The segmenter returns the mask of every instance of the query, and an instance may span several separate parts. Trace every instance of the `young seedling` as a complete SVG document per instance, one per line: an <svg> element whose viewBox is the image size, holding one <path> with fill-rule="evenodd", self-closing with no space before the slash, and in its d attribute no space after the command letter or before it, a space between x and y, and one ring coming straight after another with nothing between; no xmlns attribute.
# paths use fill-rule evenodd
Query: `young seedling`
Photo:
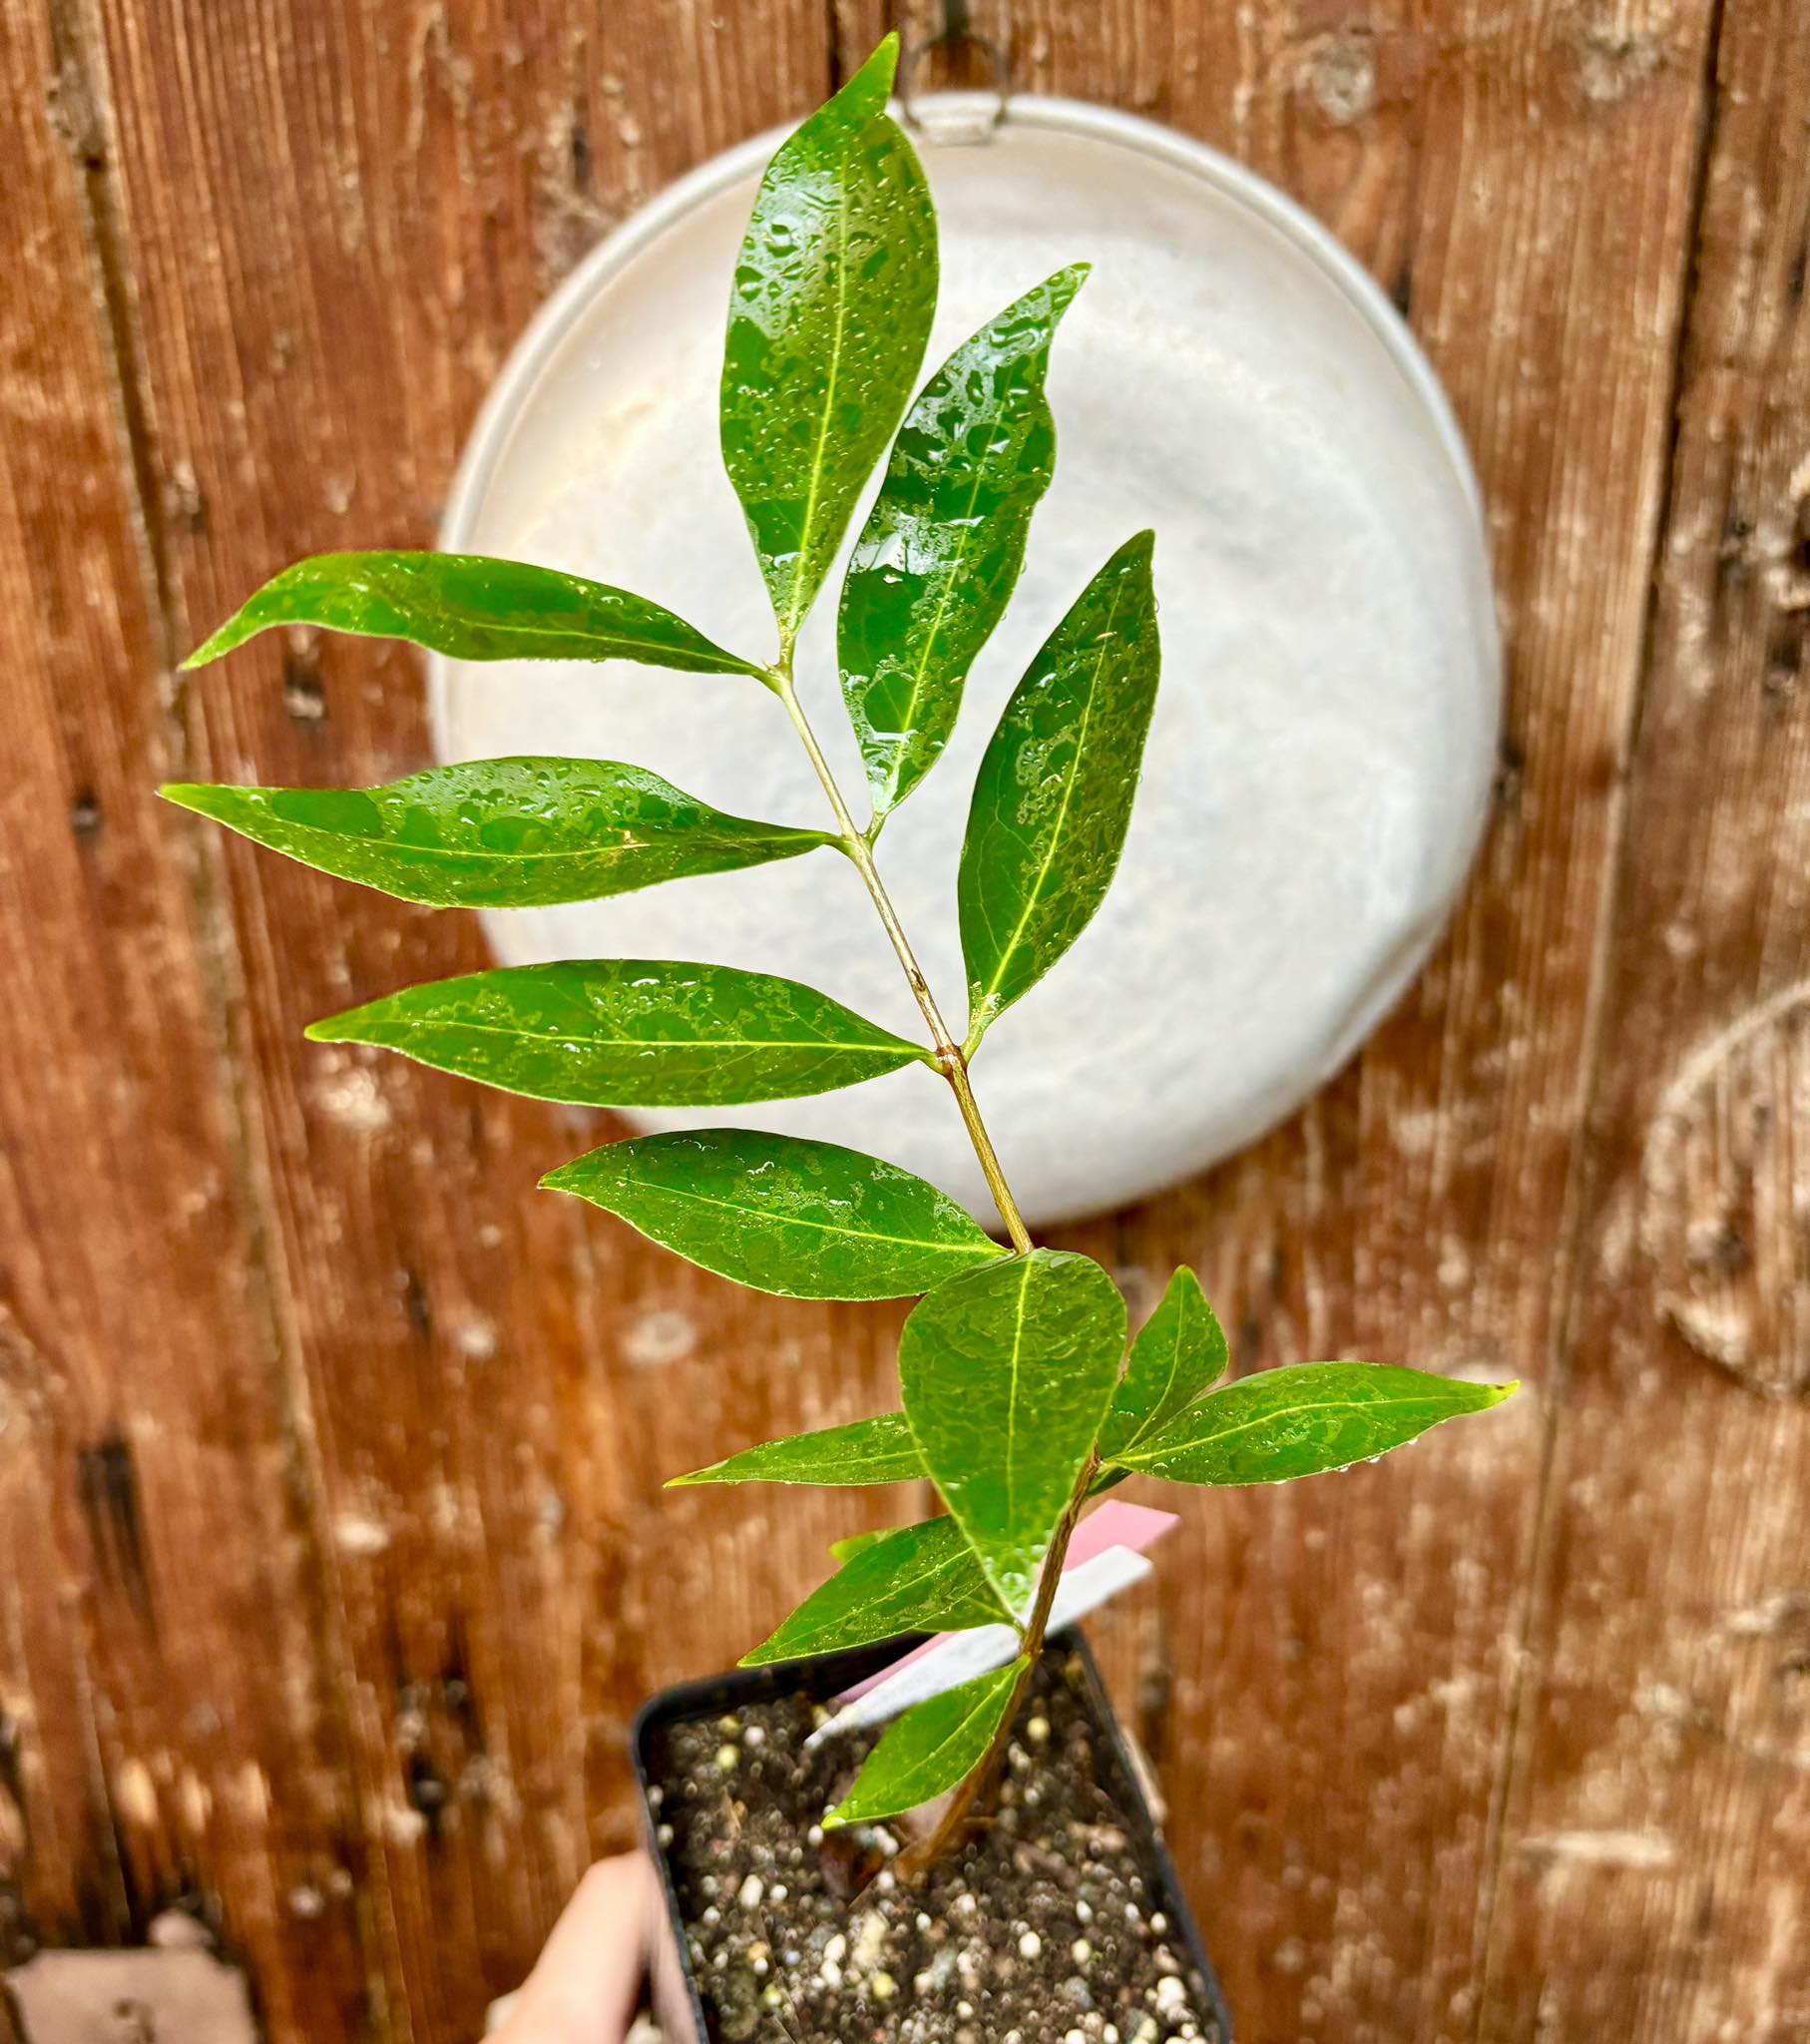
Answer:
<svg viewBox="0 0 1810 2044"><path fill-rule="evenodd" d="M376 1045L513 1092L606 1108L729 1106L825 1092L918 1062L949 1086L991 1190L1005 1244L940 1190L889 1163L825 1143L724 1128L616 1142L547 1178L711 1272L789 1297L865 1300L920 1295L899 1344L902 1410L749 1449L678 1482L871 1484L930 1477L948 1515L846 1544L837 1571L746 1660L760 1665L934 1631L1010 1623L1021 1650L1010 1665L914 1707L888 1728L829 1823L881 1818L955 1791L924 1859L954 1843L989 1779L1035 1667L1072 1532L1089 1496L1134 1473L1195 1485L1273 1483L1371 1459L1448 1417L1493 1406L1514 1389L1347 1361L1276 1368L1222 1386L1227 1343L1193 1274L1181 1269L1127 1353L1127 1305L1106 1271L1086 1257L1034 1247L969 1083L990 1026L1057 964L1097 912L1119 862L1158 683L1151 533L1127 538L1054 625L993 731L974 786L956 893L969 1003L961 1037L946 1020L886 889L875 853L889 815L935 766L954 728L968 671L1010 601L1056 449L1045 380L1057 325L1088 274L1079 263L1035 284L966 341L913 397L937 297L937 224L921 165L886 109L898 52L894 37L782 146L764 175L733 276L720 398L722 450L776 614L777 654L768 662L724 650L680 618L629 592L511 561L417 553L338 554L306 560L270 581L187 663L199 667L271 627L298 624L409 640L457 658L633 661L770 690L821 781L831 827L800 829L722 812L639 767L609 761L514 759L440 767L365 791L172 785L168 796L302 862L417 903L491 907L569 901L833 849L860 875L921 1011L928 1042L907 1041L807 986L770 973L667 960L588 960L492 971L408 988L312 1026L314 1040ZM867 821L860 821L827 764L794 687L794 649L873 469L890 448L884 479L841 584L837 637L842 689L866 769Z"/></svg>

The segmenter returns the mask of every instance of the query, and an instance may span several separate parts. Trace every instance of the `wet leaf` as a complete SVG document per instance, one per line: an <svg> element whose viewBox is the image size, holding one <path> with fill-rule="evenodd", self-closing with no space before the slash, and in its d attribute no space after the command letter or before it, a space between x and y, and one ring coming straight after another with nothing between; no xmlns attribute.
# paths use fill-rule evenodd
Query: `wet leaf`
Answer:
<svg viewBox="0 0 1810 2044"><path fill-rule="evenodd" d="M364 1043L398 1051L422 1063L531 1097L595 1106L707 1106L780 1099L835 1090L929 1056L820 993L791 980L716 965L641 960L596 960L509 968L419 985L311 1025L306 1034L315 1041Z"/></svg>
<svg viewBox="0 0 1810 2044"><path fill-rule="evenodd" d="M602 761L515 758L437 767L380 787L340 790L169 784L164 796L309 866L413 902L434 906L521 906L601 898L680 877L736 869L788 858L834 841L827 833L761 822L721 812L643 768Z"/></svg>
<svg viewBox="0 0 1810 2044"><path fill-rule="evenodd" d="M935 1519L895 1529L853 1548L838 1572L816 1590L764 1643L742 1659L742 1666L756 1666L826 1654L911 1633L964 1629L1002 1622L1007 1616L957 1525L950 1519Z"/></svg>
<svg viewBox="0 0 1810 2044"><path fill-rule="evenodd" d="M1004 1719L1027 1663L1021 1659L912 1706L890 1725L865 1762L851 1791L823 1820L825 1830L857 1822L875 1822L932 1801L964 1781L986 1755Z"/></svg>
<svg viewBox="0 0 1810 2044"><path fill-rule="evenodd" d="M1118 864L1130 816L1158 678L1159 652L1151 571L1152 534L1145 532L1127 543L1090 583L1041 650L1010 700L979 767L957 881L960 924L970 989L969 1044L975 1045L993 1020L1040 979L1075 941L1100 906Z"/></svg>
<svg viewBox="0 0 1810 2044"><path fill-rule="evenodd" d="M930 330L937 290L936 223L923 172L907 138L884 112L898 56L898 37L889 35L858 73L782 145L763 177L736 267L727 326L720 404L723 459L745 514L788 652L842 540L861 490L903 415Z"/></svg>
<svg viewBox="0 0 1810 2044"><path fill-rule="evenodd" d="M864 759L875 814L883 814L905 798L941 753L953 730L970 667L1004 613L1021 570L1032 514L1054 474L1055 429L1044 385L1055 326L1088 273L1082 263L1059 272L1022 297L957 349L915 400L893 447L886 478L856 546L842 591L838 639L843 691Z"/></svg>
<svg viewBox="0 0 1810 2044"><path fill-rule="evenodd" d="M917 1478L923 1474L922 1458L902 1411L764 1443L689 1474L670 1479L667 1488L756 1482L845 1486L884 1484Z"/></svg>
<svg viewBox="0 0 1810 2044"><path fill-rule="evenodd" d="M621 589L524 563L486 557L419 552L359 552L322 555L303 560L277 575L182 664L186 670L204 666L272 627L302 624L359 635L402 639L460 659L626 660L681 671L766 676L764 669L723 650L670 611Z"/></svg>
<svg viewBox="0 0 1810 2044"><path fill-rule="evenodd" d="M1175 1271L1161 1300L1132 1343L1125 1375L1119 1385L1101 1439L1102 1454L1110 1461L1173 1419L1222 1376L1230 1360L1226 1338L1194 1273L1184 1267Z"/></svg>
<svg viewBox="0 0 1810 2044"><path fill-rule="evenodd" d="M797 1297L865 1299L919 1294L949 1277L1000 1259L1005 1254L959 1205L935 1187L894 1165L832 1144L733 1129L659 1135L606 1146L551 1173L542 1183L609 1210L670 1249L708 1270L759 1289Z"/></svg>
<svg viewBox="0 0 1810 2044"><path fill-rule="evenodd" d="M1104 1269L1086 1257L1040 1249L947 1281L923 1298L906 1321L898 1353L903 1402L929 1471L1001 1599L1018 1619L1029 1615L1044 1554L1093 1447L1113 1394L1126 1339L1126 1304Z"/></svg>
<svg viewBox="0 0 1810 2044"><path fill-rule="evenodd" d="M1272 1483L1334 1470L1381 1455L1447 1418L1493 1407L1512 1395L1517 1385L1484 1385L1389 1365L1331 1362L1279 1367L1250 1376L1206 1396L1118 1458L1131 1469L1170 1480L1209 1485Z"/></svg>

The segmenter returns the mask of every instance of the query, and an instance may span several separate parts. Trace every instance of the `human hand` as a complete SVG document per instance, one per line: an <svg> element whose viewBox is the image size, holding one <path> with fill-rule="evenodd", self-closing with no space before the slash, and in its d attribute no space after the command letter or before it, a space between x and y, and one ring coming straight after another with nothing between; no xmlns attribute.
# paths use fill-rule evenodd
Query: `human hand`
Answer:
<svg viewBox="0 0 1810 2044"><path fill-rule="evenodd" d="M509 2001L501 2027L492 2031L488 2044L625 2044L657 1939L666 1936L660 1892L652 1864L643 1853L598 1862L590 1868L549 1938L529 1978Z"/></svg>

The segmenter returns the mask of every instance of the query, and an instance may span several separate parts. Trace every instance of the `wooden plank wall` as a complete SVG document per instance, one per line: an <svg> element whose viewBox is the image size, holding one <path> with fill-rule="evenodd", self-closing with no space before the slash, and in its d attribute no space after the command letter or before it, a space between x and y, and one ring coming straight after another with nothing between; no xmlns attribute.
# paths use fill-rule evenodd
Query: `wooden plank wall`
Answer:
<svg viewBox="0 0 1810 2044"><path fill-rule="evenodd" d="M480 959L474 927L347 892L162 812L148 790L170 772L343 783L407 771L426 758L413 666L384 648L294 639L179 688L171 659L267 571L308 549L425 540L473 408L531 308L595 237L691 163L818 100L901 10L877 0L1 0L0 632L7 695L0 916L9 997L0 1068L0 1963L41 1943L127 1943L171 1903L199 1909L249 1971L274 2044L468 2044L487 1998L515 1982L587 1856L629 1837L623 1733L649 1689L720 1664L814 1579L825 1542L898 1501L790 1496L763 1522L707 1492L661 1497L660 1471L887 1400L895 1315L751 1300L528 1189L595 1125L298 1041L312 1014ZM1177 1849L1249 2044L1804 2039L1810 2032L1803 1868L1810 1850L1810 707L1802 697L1810 603L1810 20L1796 0L1023 0L976 4L1031 87L1102 99L1172 123L1252 163L1326 218L1401 303L1452 391L1484 480L1510 652L1510 702L1492 831L1458 922L1420 985L1350 1072L1249 1157L1072 1239L1151 1286L1181 1258L1206 1275L1250 1367L1339 1350L1529 1380L1517 1406L1373 1469L1280 1493L1193 1498L1156 1592L1106 1629L1116 1681L1162 1763Z"/></svg>

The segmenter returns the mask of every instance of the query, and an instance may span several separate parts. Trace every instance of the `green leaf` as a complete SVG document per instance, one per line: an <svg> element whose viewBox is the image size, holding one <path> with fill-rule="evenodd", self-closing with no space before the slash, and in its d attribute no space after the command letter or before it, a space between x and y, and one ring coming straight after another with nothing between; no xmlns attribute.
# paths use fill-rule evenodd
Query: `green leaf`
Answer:
<svg viewBox="0 0 1810 2044"><path fill-rule="evenodd" d="M720 404L723 461L742 505L788 653L842 539L860 492L903 415L930 331L937 291L936 222L924 174L909 142L885 112L899 51L893 34L842 89L782 145L764 174L736 266L727 326Z"/></svg>
<svg viewBox="0 0 1810 2044"><path fill-rule="evenodd" d="M875 1485L914 1479L923 1475L922 1457L902 1411L765 1443L688 1474L670 1479L667 1488L754 1482L835 1486Z"/></svg>
<svg viewBox="0 0 1810 2044"><path fill-rule="evenodd" d="M1006 1254L957 1203L935 1187L894 1165L832 1144L734 1129L656 1135L603 1147L549 1174L542 1184L588 1199L693 1263L755 1288L801 1298L868 1299L921 1294L947 1278L998 1260Z"/></svg>
<svg viewBox="0 0 1810 2044"><path fill-rule="evenodd" d="M930 1055L808 987L775 976L715 965L630 959L574 961L505 969L423 984L315 1023L305 1033L315 1041L362 1043L396 1050L422 1063L532 1097L593 1106L704 1106L790 1098L848 1086Z"/></svg>
<svg viewBox="0 0 1810 2044"><path fill-rule="evenodd" d="M758 1666L835 1652L912 1633L963 1629L1004 1622L1007 1616L956 1523L945 1517L895 1529L853 1549L837 1573L824 1582L764 1643L742 1659L742 1666Z"/></svg>
<svg viewBox="0 0 1810 2044"><path fill-rule="evenodd" d="M1126 1373L1119 1385L1101 1439L1102 1454L1109 1460L1117 1459L1138 1441L1166 1425L1222 1376L1230 1359L1225 1335L1193 1273L1184 1267L1175 1271L1161 1300L1132 1343Z"/></svg>
<svg viewBox="0 0 1810 2044"><path fill-rule="evenodd" d="M273 788L178 783L162 787L163 796L309 866L413 902L434 906L512 907L601 898L680 877L730 870L791 857L835 841L828 833L761 822L721 812L642 768L611 762L516 758L437 767L382 786L356 790Z"/></svg>
<svg viewBox="0 0 1810 2044"><path fill-rule="evenodd" d="M912 1706L890 1725L865 1762L849 1794L822 1819L825 1830L857 1822L875 1822L929 1802L960 1784L984 1759L1007 1712L1028 1663L1021 1659Z"/></svg>
<svg viewBox="0 0 1810 2044"><path fill-rule="evenodd" d="M979 767L957 881L960 925L969 981L971 1049L994 1020L1051 968L1082 932L1101 904L1119 862L1157 687L1159 650L1151 572L1152 535L1146 531L1127 543L1094 578L1043 647L1007 705Z"/></svg>
<svg viewBox="0 0 1810 2044"><path fill-rule="evenodd" d="M1119 1460L1142 1473L1188 1483L1222 1485L1273 1483L1341 1468L1382 1455L1449 1417L1490 1408L1512 1395L1518 1385L1483 1385L1389 1365L1336 1362L1287 1366L1264 1371L1203 1397L1157 1432L1121 1453Z"/></svg>
<svg viewBox="0 0 1810 2044"><path fill-rule="evenodd" d="M723 650L670 611L621 589L524 563L485 557L419 552L363 552L320 555L301 561L277 575L181 665L188 670L210 663L269 628L300 624L365 636L399 638L462 659L628 660L687 672L750 675L767 683L766 670Z"/></svg>
<svg viewBox="0 0 1810 2044"><path fill-rule="evenodd" d="M925 1297L907 1318L898 1353L903 1402L929 1471L1001 1599L1018 1619L1028 1616L1045 1554L1110 1405L1125 1343L1127 1312L1119 1291L1102 1267L1083 1256L1040 1249L947 1281Z"/></svg>
<svg viewBox="0 0 1810 2044"><path fill-rule="evenodd" d="M956 350L913 403L893 448L885 481L857 543L843 587L839 617L839 653L844 695L863 756L876 816L885 814L909 793L942 752L954 727L970 667L1003 615L1020 574L1032 514L1054 474L1055 430L1044 387L1055 326L1089 271L1079 263L1037 285Z"/></svg>

